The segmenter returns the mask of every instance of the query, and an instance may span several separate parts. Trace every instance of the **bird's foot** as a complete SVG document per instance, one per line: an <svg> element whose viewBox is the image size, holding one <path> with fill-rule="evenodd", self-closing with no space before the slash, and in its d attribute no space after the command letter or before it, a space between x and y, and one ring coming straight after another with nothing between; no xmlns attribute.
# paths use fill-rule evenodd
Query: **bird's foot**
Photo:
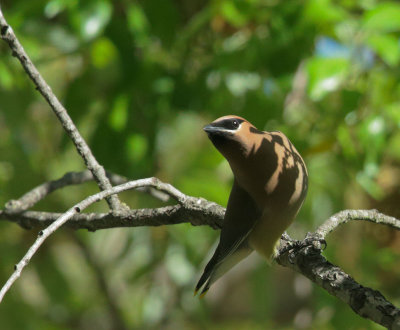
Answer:
<svg viewBox="0 0 400 330"><path fill-rule="evenodd" d="M286 232L282 236L282 240L286 241L286 243L279 251L279 256L289 252L289 262L294 263L296 252L305 248L312 248L320 253L322 251L326 249L327 245L326 240L316 233L312 233L308 232L303 240L294 240L290 238Z"/></svg>
<svg viewBox="0 0 400 330"><path fill-rule="evenodd" d="M281 239L288 242L293 241L286 231L281 235Z"/></svg>
<svg viewBox="0 0 400 330"><path fill-rule="evenodd" d="M317 250L322 251L326 249L327 245L327 243L325 239L319 235L315 233L308 232L305 237L302 241L300 241L301 248L309 246L311 246Z"/></svg>

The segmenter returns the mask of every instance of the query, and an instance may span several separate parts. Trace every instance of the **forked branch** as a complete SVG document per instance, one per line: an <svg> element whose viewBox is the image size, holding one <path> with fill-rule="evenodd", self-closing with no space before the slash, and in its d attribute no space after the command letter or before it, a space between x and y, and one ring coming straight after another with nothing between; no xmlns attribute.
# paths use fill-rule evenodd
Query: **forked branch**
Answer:
<svg viewBox="0 0 400 330"><path fill-rule="evenodd" d="M225 208L204 199L187 196L172 186L153 178L132 181L113 187L103 167L98 163L87 144L80 134L66 110L37 70L5 19L0 8L0 36L9 46L38 90L46 100L71 139L90 172L70 173L58 180L45 183L28 192L18 200L8 202L4 210L0 210L0 220L7 220L16 222L25 228L40 227L45 229L40 231L36 240L22 259L15 267L14 271L0 291L0 302L44 241L61 226L66 224L76 229L85 228L93 231L100 229L118 227L166 225L188 222L194 225L208 225L214 228L221 228ZM400 221L373 210L346 210L333 215L312 234L301 241L295 241L286 235L281 241L281 247L276 258L278 263L302 274L318 285L347 304L358 314L390 329L400 329L400 310L392 304L378 291L362 286L340 268L329 263L321 254L320 242L339 225L352 220L364 220L387 225L400 230ZM102 191L78 203L63 214L46 212L28 211L31 207L50 193L67 185L83 183L94 178ZM153 209L129 210L122 208L116 194L126 190L139 188L148 190L163 200L168 195L177 201L177 205ZM114 212L109 214L81 213L88 206L105 198ZM122 177L115 177L117 182Z"/></svg>
<svg viewBox="0 0 400 330"><path fill-rule="evenodd" d="M196 225L208 225L214 228L221 228L225 208L207 200L186 195L170 185L162 182L155 178L149 178L129 182L91 196L76 205L63 214L29 211L7 213L7 210L0 211L0 219L2 218L31 226L43 226L49 224L47 228L39 232L38 238L21 261L17 264L14 272L0 292L0 303L4 296L29 262L45 239L61 226L65 224L77 229L82 228L93 230L116 227L167 225L186 222ZM286 235L282 238L280 248L275 260L280 264L302 274L347 304L358 314L386 327L394 329L400 325L400 310L392 304L378 291L363 286L358 283L341 269L327 261L321 254L321 240L338 226L351 220L364 220L387 225L400 230L400 220L390 217L373 210L346 210L338 213L329 218L318 228L316 232L309 235L302 241L295 241ZM176 200L179 204L160 208L123 211L111 214L81 213L88 206L110 195L131 189L143 188L151 187L169 195ZM24 206L20 205L23 211Z"/></svg>
<svg viewBox="0 0 400 330"><path fill-rule="evenodd" d="M107 177L104 169L97 161L88 145L79 132L69 115L67 111L55 95L50 87L43 78L31 60L16 36L11 26L8 25L0 8L0 35L3 40L7 42L14 56L19 60L25 71L35 85L37 89L45 99L59 120L66 132L73 142L79 154L83 159L87 168L90 170L98 185L103 190L111 188L111 184ZM121 207L117 196L114 195L106 199L112 210L117 210Z"/></svg>

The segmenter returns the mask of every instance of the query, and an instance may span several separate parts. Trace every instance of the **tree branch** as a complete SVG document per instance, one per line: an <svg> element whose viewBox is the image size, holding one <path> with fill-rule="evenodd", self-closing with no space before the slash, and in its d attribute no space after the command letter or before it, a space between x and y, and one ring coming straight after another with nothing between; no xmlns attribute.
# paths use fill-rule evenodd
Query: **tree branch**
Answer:
<svg viewBox="0 0 400 330"><path fill-rule="evenodd" d="M6 203L5 208L7 214L15 213L20 213L29 209L42 200L48 195L54 191L65 187L65 186L81 184L93 180L93 174L88 170L80 172L69 172L67 173L59 179L46 182L30 190L17 200L11 200ZM151 194L154 197L164 202L168 201L169 195L163 192L147 186L138 188L137 190ZM111 183L116 185L128 182L127 178L120 175L109 172L105 172Z"/></svg>
<svg viewBox="0 0 400 330"><path fill-rule="evenodd" d="M64 129L73 142L79 154L83 159L87 168L90 170L101 190L111 189L111 184L106 175L104 168L98 163L86 142L80 134L68 113L34 65L15 35L13 29L8 25L0 8L0 36L9 46L12 51L12 55L18 58L25 71L33 82L38 90L46 100L62 125ZM118 196L114 195L106 199L109 205L112 210L118 210L120 207Z"/></svg>
<svg viewBox="0 0 400 330"><path fill-rule="evenodd" d="M40 231L37 239L19 263L15 267L15 271L7 281L0 291L0 304L5 294L20 275L23 269L30 261L33 256L46 239L60 227L75 215L80 213L89 206L113 194L117 194L124 191L140 187L149 186L156 188L168 194L172 197L177 200L180 205L191 205L194 207L201 207L203 200L209 209L216 205L199 198L194 198L184 194L170 184L166 184L155 178L149 178L129 182L98 193L87 198L77 204L64 213L46 228L44 230ZM124 212L123 210L119 212Z"/></svg>
<svg viewBox="0 0 400 330"><path fill-rule="evenodd" d="M21 261L16 267L15 271L0 292L0 303L4 295L19 276L22 270L28 263L45 239L58 228L64 224L75 229L84 228L93 231L100 229L119 227L152 226L167 225L188 222L194 225L208 225L214 228L221 228L225 209L217 204L204 199L187 196L172 186L153 178L129 182L89 197L63 214L45 212L25 211L21 213L8 213L7 210L0 211L0 217L18 223L22 226L29 228L33 226L43 227L49 225L46 229L41 232L38 238ZM375 210L347 210L338 213L328 219L319 227L315 233L308 235L303 241L295 241L286 235L282 239L276 260L278 264L289 268L302 274L334 296L346 303L357 313L361 316L389 328L400 327L400 311L392 304L378 291L362 286L340 268L328 262L321 254L321 240L338 226L351 220L364 220L388 225L400 230L400 220L379 213ZM151 187L168 194L178 201L177 205L153 209L140 209L103 214L89 213L79 213L85 208L93 203L102 199L110 194L140 187Z"/></svg>
<svg viewBox="0 0 400 330"><path fill-rule="evenodd" d="M363 286L358 283L349 275L340 268L332 264L321 255L321 250L319 246L305 244L303 248L295 248L289 251L285 248L287 244L293 244L293 241L287 241L281 240L280 250L284 253L279 253L275 260L281 265L302 274L328 292L350 306L358 315L371 320L389 329L399 329L400 325L400 310L387 300L379 291Z"/></svg>
<svg viewBox="0 0 400 330"><path fill-rule="evenodd" d="M287 234L282 238L278 254L275 259L280 265L290 268L302 274L334 296L335 296L347 304L358 314L390 329L396 329L400 328L400 310L392 304L378 291L363 286L356 282L353 278L338 267L332 264L321 255L321 241L325 241L326 236L333 231L339 226L353 220L363 220L379 224L385 224L400 231L400 220L390 216L380 213L376 210L344 210L335 214L329 218L321 225L317 229L314 233L309 233L303 241L295 241L290 239Z"/></svg>
<svg viewBox="0 0 400 330"><path fill-rule="evenodd" d="M221 228L225 209L219 205L200 198L191 197L185 203L176 205L163 207L152 209L145 209L125 210L121 212L113 213L85 213L73 215L70 219L64 226L74 229L86 229L93 232L97 230L124 227L156 226L189 223L194 226L205 225L209 226L215 229ZM43 212L33 211L25 211L21 213L8 213L4 210L0 210L0 220L7 220L18 224L25 229L40 228L44 228L50 225L60 217L62 213Z"/></svg>
<svg viewBox="0 0 400 330"><path fill-rule="evenodd" d="M328 234L335 230L338 226L346 223L351 220L362 220L371 222L379 224L384 224L396 229L400 230L400 220L390 216L381 213L376 210L344 210L335 214L328 219L321 225L317 229L315 233L321 237L321 238L325 238Z"/></svg>
<svg viewBox="0 0 400 330"><path fill-rule="evenodd" d="M46 100L71 139L90 172L68 173L60 179L45 183L25 194L18 200L9 202L4 210L0 210L0 218L16 222L25 228L49 226L40 232L37 239L19 263L15 266L15 270L0 291L0 302L47 237L64 224L76 229L81 228L93 230L117 227L152 226L189 222L193 225L208 225L214 228L221 228L225 208L206 200L185 195L177 189L154 178L131 181L112 188L104 169L97 161L67 112L38 71L28 56L5 19L0 8L0 36L9 46L38 90ZM400 310L392 304L378 291L362 286L337 266L331 264L321 254L320 241L340 225L352 220L364 220L387 225L400 230L400 220L380 213L375 210L346 210L333 215L318 228L315 233L301 241L293 241L287 236L283 239L276 260L280 265L290 268L304 275L318 285L347 304L358 314L388 328L395 329L400 328ZM55 190L73 184L79 184L94 179L103 191L91 196L80 202L63 214L46 212L26 211ZM157 196L172 196L179 204L153 209L126 210L122 207L116 194L126 190L143 188L150 192L159 191L165 194ZM105 214L81 214L80 212L92 204L105 198L113 212ZM117 181L125 179L118 176Z"/></svg>

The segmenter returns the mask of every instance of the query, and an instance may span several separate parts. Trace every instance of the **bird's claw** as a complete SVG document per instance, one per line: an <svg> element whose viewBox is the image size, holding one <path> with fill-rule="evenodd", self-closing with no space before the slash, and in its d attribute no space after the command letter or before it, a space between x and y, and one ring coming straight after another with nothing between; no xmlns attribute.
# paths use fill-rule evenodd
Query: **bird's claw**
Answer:
<svg viewBox="0 0 400 330"><path fill-rule="evenodd" d="M315 233L310 233L309 231L304 239L305 240L300 241L303 246L302 247L312 246L316 249L322 251L326 249L327 245L327 243L325 239L319 235Z"/></svg>
<svg viewBox="0 0 400 330"><path fill-rule="evenodd" d="M296 254L295 252L308 247L312 247L316 250L320 252L326 249L327 245L326 240L317 234L308 232L306 236L303 240L291 240L289 236L285 233L281 236L283 240L287 241L286 245L281 249L280 248L279 254L282 255L288 252L289 253L288 258L290 263L294 264Z"/></svg>
<svg viewBox="0 0 400 330"><path fill-rule="evenodd" d="M281 235L281 239L288 242L292 241L292 240L286 231Z"/></svg>

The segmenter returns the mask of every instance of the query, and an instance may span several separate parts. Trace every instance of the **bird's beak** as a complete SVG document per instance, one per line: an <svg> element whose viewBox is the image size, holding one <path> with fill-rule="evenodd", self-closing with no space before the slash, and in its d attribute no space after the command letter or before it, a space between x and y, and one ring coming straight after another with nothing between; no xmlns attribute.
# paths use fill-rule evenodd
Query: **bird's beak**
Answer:
<svg viewBox="0 0 400 330"><path fill-rule="evenodd" d="M219 127L213 126L210 124L205 126L204 125L203 130L208 134L210 134L219 132L222 130Z"/></svg>
<svg viewBox="0 0 400 330"><path fill-rule="evenodd" d="M227 139L232 138L230 137L235 133L222 127L216 126L212 125L214 124L210 124L203 127L203 130L207 133L208 137L212 140L217 138L218 139L222 138Z"/></svg>

